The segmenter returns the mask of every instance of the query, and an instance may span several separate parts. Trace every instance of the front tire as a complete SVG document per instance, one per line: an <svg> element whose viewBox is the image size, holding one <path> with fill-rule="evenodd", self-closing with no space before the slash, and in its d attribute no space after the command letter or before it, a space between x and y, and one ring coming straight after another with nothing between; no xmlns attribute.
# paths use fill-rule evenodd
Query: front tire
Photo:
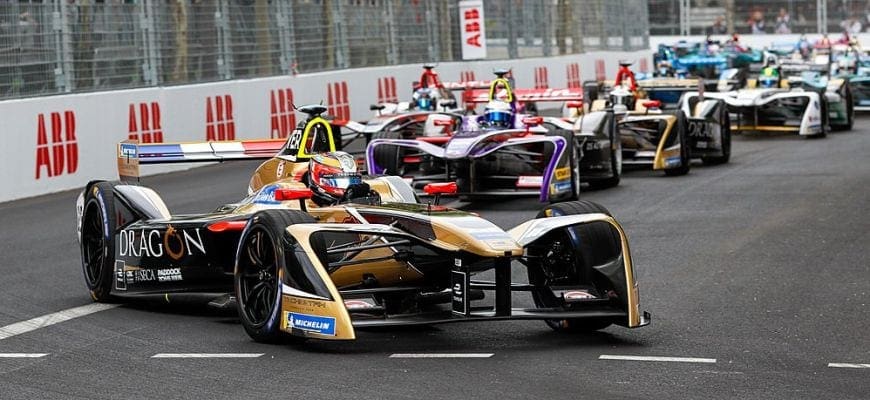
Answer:
<svg viewBox="0 0 870 400"><path fill-rule="evenodd" d="M540 257L540 272L529 267L529 282L541 286L575 285L583 280L593 280L591 266L599 265L616 256L621 252L621 241L618 235L610 226L603 223L592 223L552 232L550 237L540 242L546 244L541 248L529 248L530 257ZM611 216L610 212L603 206L589 201L574 201L551 205L540 211L535 218L593 213L600 213ZM590 332L606 328L612 324L613 320L609 318L574 318L576 319L545 320L546 324L555 331L570 332ZM540 308L560 307L560 301L548 290L534 290L531 294L535 305ZM544 271L544 263L560 264L564 270L558 273L554 270ZM572 243L570 230L582 239L579 244ZM562 276L554 279L557 274Z"/></svg>
<svg viewBox="0 0 870 400"><path fill-rule="evenodd" d="M111 287L114 269L115 255L115 245L116 215L114 207L114 195L112 185L107 182L98 182L87 188L84 197L84 206L82 215L80 248L83 271L86 285L93 300L97 302L107 302L111 300Z"/></svg>
<svg viewBox="0 0 870 400"><path fill-rule="evenodd" d="M248 335L257 342L274 343L286 337L280 329L281 321L281 281L285 267L285 229L291 224L316 222L313 217L301 211L289 210L265 210L255 214L246 227L239 242L234 277L234 286L237 302L238 312L243 326Z"/></svg>
<svg viewBox="0 0 870 400"><path fill-rule="evenodd" d="M612 175L606 179L594 180L588 182L590 188L594 190L600 190L618 186L621 178L622 168L622 154L621 139L618 132L614 130L611 130L611 139L610 166Z"/></svg>
<svg viewBox="0 0 870 400"><path fill-rule="evenodd" d="M722 115L720 119L721 129L721 140L722 156L712 156L702 157L702 163L709 165L715 165L728 163L730 159L731 147L731 140L730 117L726 107L723 102L722 107Z"/></svg>

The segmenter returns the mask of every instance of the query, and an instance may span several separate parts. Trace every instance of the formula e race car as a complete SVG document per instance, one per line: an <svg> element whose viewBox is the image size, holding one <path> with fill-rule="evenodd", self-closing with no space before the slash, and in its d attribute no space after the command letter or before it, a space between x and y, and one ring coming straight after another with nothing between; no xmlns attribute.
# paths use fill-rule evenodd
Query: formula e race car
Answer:
<svg viewBox="0 0 870 400"><path fill-rule="evenodd" d="M387 176L365 177L351 173L355 165L341 162L344 153L311 153L316 148L288 140L277 159L286 162L299 162L290 155L307 154L314 169L322 159L333 159L341 173L318 175L343 193L332 203L320 202L311 186L293 176L274 180L240 201L203 214L173 215L157 193L142 185L93 181L87 185L77 200L78 232L85 282L92 298L99 302L153 298L171 302L182 299L199 299L220 305L235 304L244 329L256 341L273 342L284 336L297 339L355 340L357 327L433 324L453 322L522 319L544 320L553 329L571 331L593 330L616 324L632 328L649 324L650 314L640 311L638 290L626 235L616 220L601 205L580 201L547 206L535 218L506 231L476 215L436 204L419 204L414 193L402 179ZM182 161L157 154L157 144L125 143L119 144L119 168L140 161L163 162ZM211 157L204 152L187 160L227 160L238 143L210 142L196 145L212 147ZM513 292L530 292L534 308L513 307ZM511 282L513 268L526 268L529 283ZM455 184L434 185L429 191L447 195L455 192ZM486 271L493 271L493 280L480 278ZM181 152L195 152L196 146Z"/></svg>
<svg viewBox="0 0 870 400"><path fill-rule="evenodd" d="M555 202L578 198L583 174L579 169L584 147L588 143L590 151L605 153L602 157L590 158L606 165L606 169L610 171L612 147L595 147L592 133L574 135L571 121L522 114L517 111L521 102L555 101L568 102L582 100L582 91L578 89L536 89L514 90L509 80L500 74L483 93L473 93L465 98L468 103L487 103L484 114L480 116L449 115L444 113L429 115L422 135L409 131L397 130L380 134L369 143L365 156L369 173L388 173L403 176L419 191L432 182L457 181L460 196L467 198L498 196L537 195L542 202ZM607 181L610 185L618 183L618 177ZM598 180L599 176L591 176L589 181Z"/></svg>

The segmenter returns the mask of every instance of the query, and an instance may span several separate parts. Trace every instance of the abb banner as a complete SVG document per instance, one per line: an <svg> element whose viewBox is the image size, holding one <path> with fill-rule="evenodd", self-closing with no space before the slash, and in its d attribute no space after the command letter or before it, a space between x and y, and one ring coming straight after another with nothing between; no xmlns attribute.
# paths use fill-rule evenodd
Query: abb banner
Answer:
<svg viewBox="0 0 870 400"><path fill-rule="evenodd" d="M485 28L483 3L479 0L459 1L460 26L461 28L462 59L466 60L483 59L487 57Z"/></svg>
<svg viewBox="0 0 870 400"><path fill-rule="evenodd" d="M0 105L4 134L0 136L0 185L8 189L0 192L0 202L65 190L80 188L92 179L117 180L117 143L127 139L153 143L201 142L207 140L240 140L287 137L305 116L294 111L295 107L310 104L324 104L336 119L367 121L375 114L368 106L379 92L385 98L409 101L413 81L419 80L422 65L414 64L209 83L52 96L2 101ZM620 59L638 60L651 55L651 51L639 52L593 52L580 55L509 60L440 63L436 68L438 75L468 81L493 79L493 70L508 67L518 88L547 87L557 89L577 85L586 79L615 74ZM141 172L146 175L194 167L202 164L143 165ZM549 75L550 71L568 72ZM476 16L482 25L482 13ZM558 104L540 106L558 108Z"/></svg>

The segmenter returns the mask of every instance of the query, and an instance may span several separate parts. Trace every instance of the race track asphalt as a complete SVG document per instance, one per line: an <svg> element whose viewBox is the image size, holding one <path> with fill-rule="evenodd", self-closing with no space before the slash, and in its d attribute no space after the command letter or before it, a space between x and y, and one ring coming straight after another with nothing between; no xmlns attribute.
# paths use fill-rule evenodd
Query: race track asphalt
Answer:
<svg viewBox="0 0 870 400"><path fill-rule="evenodd" d="M870 368L833 368L829 363L870 364L870 117L863 117L852 132L835 133L822 140L810 140L789 136L736 136L731 164L712 167L696 165L688 176L670 178L650 171L629 171L616 189L585 192L583 198L602 203L620 220L628 234L638 274L642 308L652 313L652 324L639 330L611 327L597 333L570 335L552 332L540 321L453 324L427 328L364 331L356 342L264 345L251 342L232 313L196 308L158 308L126 305L0 339L0 353L48 353L40 358L0 358L0 398L147 398L430 399L628 398L709 399L870 399ZM74 191L0 204L0 331L10 324L90 303L83 281L75 235ZM241 197L255 163L232 163L149 178L145 182L161 193L173 212L202 212ZM533 217L540 206L533 198L465 205L506 229ZM160 359L150 357L159 353L263 353L261 357L232 359ZM492 353L489 358L391 359L393 353ZM599 359L603 355L709 358L716 362L634 361Z"/></svg>

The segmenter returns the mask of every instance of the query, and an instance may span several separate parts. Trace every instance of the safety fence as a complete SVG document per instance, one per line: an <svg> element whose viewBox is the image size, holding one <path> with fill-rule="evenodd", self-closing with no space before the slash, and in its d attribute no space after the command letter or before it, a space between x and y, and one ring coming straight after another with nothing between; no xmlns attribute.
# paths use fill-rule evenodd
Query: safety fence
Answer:
<svg viewBox="0 0 870 400"><path fill-rule="evenodd" d="M348 68L462 60L461 30L469 27L461 23L459 0L49 0L41 1L0 1L0 99L63 93L180 84L294 74ZM563 55L600 50L630 51L647 48L647 0L482 0L487 60Z"/></svg>

